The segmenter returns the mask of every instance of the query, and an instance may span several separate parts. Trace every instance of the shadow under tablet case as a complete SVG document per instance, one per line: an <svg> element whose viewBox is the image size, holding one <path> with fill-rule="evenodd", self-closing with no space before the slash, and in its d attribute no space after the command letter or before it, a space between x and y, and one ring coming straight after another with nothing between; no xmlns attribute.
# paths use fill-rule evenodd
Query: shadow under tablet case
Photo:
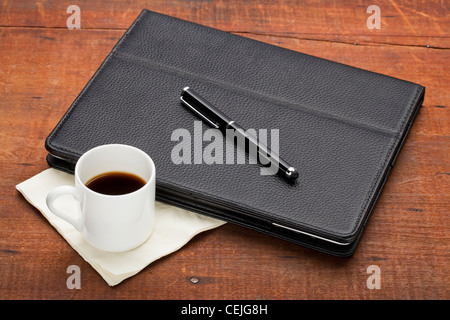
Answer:
<svg viewBox="0 0 450 320"><path fill-rule="evenodd" d="M113 49L46 140L49 165L72 173L77 159L90 148L106 143L121 143L135 146L147 152L155 163L157 172L157 199L181 207L221 219L337 256L348 256L353 254L379 195L423 100L425 88L416 84L267 44L144 9ZM212 141L203 141L203 133L211 127L203 122L201 132L194 132L194 122L200 120L180 103L181 90L187 86L193 88L214 105L245 128L278 130L280 156L298 170L300 175L296 183L290 183L278 175L261 175L259 164L194 164L194 142L201 138L203 151ZM192 164L175 164L171 159L173 148L180 142L171 136L178 129L186 129L191 134Z"/></svg>

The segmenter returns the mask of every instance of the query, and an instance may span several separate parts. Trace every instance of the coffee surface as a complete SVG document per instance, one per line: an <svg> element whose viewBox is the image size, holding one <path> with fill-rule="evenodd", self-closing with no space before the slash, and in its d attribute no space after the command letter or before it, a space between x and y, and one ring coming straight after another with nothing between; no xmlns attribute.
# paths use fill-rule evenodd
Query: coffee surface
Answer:
<svg viewBox="0 0 450 320"><path fill-rule="evenodd" d="M107 195L121 195L133 192L139 189L145 185L146 181L140 177L136 175L130 173L124 172L106 172L108 173L103 173L92 178L85 184L88 188L96 192Z"/></svg>

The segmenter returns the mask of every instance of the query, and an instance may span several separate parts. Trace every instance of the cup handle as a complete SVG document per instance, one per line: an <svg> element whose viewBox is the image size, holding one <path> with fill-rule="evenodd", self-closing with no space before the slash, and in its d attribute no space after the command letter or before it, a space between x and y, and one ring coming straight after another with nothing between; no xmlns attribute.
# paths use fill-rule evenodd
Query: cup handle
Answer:
<svg viewBox="0 0 450 320"><path fill-rule="evenodd" d="M61 186L54 189L49 192L46 198L46 202L48 207L52 213L66 221L74 226L78 231L82 232L82 212L78 217L74 217L62 211L54 206L54 201L61 196L66 195L72 195L74 199L80 202L81 200L81 195L76 187L68 186Z"/></svg>

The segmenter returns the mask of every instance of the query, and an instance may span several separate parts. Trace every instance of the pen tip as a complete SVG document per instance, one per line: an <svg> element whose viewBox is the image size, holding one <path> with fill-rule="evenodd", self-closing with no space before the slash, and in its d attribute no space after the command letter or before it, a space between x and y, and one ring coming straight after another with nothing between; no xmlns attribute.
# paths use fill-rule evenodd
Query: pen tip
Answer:
<svg viewBox="0 0 450 320"><path fill-rule="evenodd" d="M295 168L291 167L287 170L286 175L286 177L291 180L294 180L298 178L299 174L297 170Z"/></svg>

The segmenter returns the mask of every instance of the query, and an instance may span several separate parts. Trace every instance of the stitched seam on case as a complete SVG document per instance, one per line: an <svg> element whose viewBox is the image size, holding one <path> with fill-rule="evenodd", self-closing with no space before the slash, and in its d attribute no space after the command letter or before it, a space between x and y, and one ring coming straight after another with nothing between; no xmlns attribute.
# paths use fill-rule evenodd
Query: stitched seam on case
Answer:
<svg viewBox="0 0 450 320"><path fill-rule="evenodd" d="M114 56L119 59L125 61L163 70L172 73L186 77L186 76L193 77L197 80L205 81L209 84L213 84L222 87L224 87L231 91L248 94L260 100L271 101L288 108L307 113L323 118L334 120L343 123L387 136L393 137L398 133L394 130L380 127L357 121L352 119L340 117L330 113L317 110L301 104L295 103L276 97L275 97L226 82L209 77L201 75L175 67L163 64L123 52L115 51Z"/></svg>

